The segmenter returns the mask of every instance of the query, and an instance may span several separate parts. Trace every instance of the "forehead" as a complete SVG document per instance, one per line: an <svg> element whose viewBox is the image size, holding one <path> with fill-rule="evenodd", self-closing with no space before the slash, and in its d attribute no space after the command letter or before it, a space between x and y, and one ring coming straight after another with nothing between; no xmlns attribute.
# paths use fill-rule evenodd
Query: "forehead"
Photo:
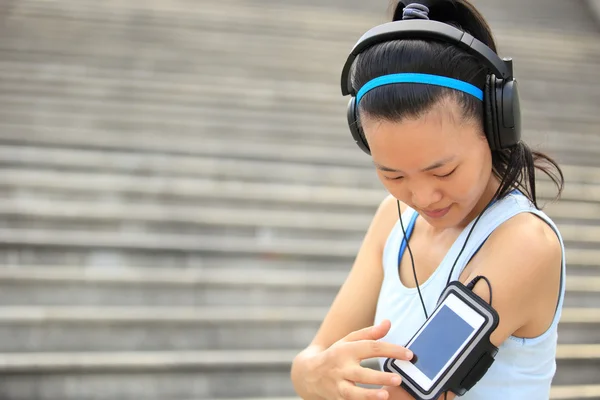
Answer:
<svg viewBox="0 0 600 400"><path fill-rule="evenodd" d="M463 155L475 146L480 139L477 125L473 123L468 123L447 110L433 110L422 116L415 118L407 118L399 122L366 117L360 120L375 163L404 171L419 170L442 160Z"/></svg>

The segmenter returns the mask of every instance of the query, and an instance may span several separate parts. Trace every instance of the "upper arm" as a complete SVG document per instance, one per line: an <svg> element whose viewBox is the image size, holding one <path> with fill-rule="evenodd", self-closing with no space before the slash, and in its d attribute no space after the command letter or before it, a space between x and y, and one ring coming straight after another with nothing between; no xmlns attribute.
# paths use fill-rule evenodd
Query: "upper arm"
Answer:
<svg viewBox="0 0 600 400"><path fill-rule="evenodd" d="M556 234L545 222L531 214L519 214L497 228L477 255L476 265L463 281L468 282L478 275L482 275L489 279L492 287L492 307L498 312L500 321L498 327L492 334L490 339L494 345L499 346L510 336L514 334L533 320L545 315L545 321L552 320L558 299L562 257L562 250ZM480 280L473 292L489 303L489 289L484 280ZM412 398L401 388L390 388L390 400L402 400ZM446 397L442 394L438 400L450 400L457 397L454 393L448 392ZM539 330L544 331L548 326L540 326Z"/></svg>
<svg viewBox="0 0 600 400"><path fill-rule="evenodd" d="M380 204L362 242L349 275L341 287L327 314L311 344L326 348L345 336L349 333L367 327L373 323L378 296L383 279L382 256L384 246L388 235L397 220L397 208L396 199L388 195Z"/></svg>
<svg viewBox="0 0 600 400"><path fill-rule="evenodd" d="M538 326L532 328L537 336L547 329L554 316L559 293L562 256L562 250L557 235L547 223L529 212L513 217L495 230L482 249L482 253L475 268L466 281L469 281L477 275L482 275L488 278L492 287L492 306L498 313L500 321L498 326L491 336L492 343L497 346L521 329L527 330L532 324ZM488 285L481 279L474 289L475 293L488 302L490 297Z"/></svg>

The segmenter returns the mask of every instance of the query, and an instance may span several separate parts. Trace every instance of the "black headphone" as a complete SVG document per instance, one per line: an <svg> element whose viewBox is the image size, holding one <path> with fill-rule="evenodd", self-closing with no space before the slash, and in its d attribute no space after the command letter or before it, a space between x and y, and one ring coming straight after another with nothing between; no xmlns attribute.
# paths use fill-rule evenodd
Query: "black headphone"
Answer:
<svg viewBox="0 0 600 400"><path fill-rule="evenodd" d="M347 114L349 127L353 138L359 147L369 155L370 151L357 117L356 100L356 92L352 86L350 72L353 62L359 54L373 45L388 41L403 39L414 39L437 40L452 44L475 56L492 72L487 75L484 93L484 129L491 150L499 150L509 148L517 144L521 137L520 107L516 81L513 77L512 59L508 58L502 59L491 49L471 35L448 24L432 20L415 19L389 22L371 29L360 38L353 48L343 68L341 76L341 89L344 96L351 94Z"/></svg>

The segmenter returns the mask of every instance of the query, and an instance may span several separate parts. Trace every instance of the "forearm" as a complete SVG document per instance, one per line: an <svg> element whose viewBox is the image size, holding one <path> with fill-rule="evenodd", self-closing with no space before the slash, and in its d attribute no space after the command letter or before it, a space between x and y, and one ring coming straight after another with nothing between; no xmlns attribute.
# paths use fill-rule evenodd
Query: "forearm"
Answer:
<svg viewBox="0 0 600 400"><path fill-rule="evenodd" d="M451 400L456 398L456 395L452 392L448 391L446 395L446 397L443 393L438 399L439 400Z"/></svg>
<svg viewBox="0 0 600 400"><path fill-rule="evenodd" d="M400 386L396 387L387 386L383 388L388 391L389 395L388 400L414 400L414 397L412 396L401 387ZM446 396L443 393L437 400L451 400L456 398L455 394L449 391Z"/></svg>
<svg viewBox="0 0 600 400"><path fill-rule="evenodd" d="M384 388L389 394L388 400L414 400L414 397L413 397L401 387L399 386L385 386Z"/></svg>
<svg viewBox="0 0 600 400"><path fill-rule="evenodd" d="M311 364L314 360L314 357L324 350L320 347L316 346L309 346L296 356L293 361L291 371L291 379L296 392L303 400L327 400L314 393L311 389L311 382L306 379L307 373L311 368Z"/></svg>

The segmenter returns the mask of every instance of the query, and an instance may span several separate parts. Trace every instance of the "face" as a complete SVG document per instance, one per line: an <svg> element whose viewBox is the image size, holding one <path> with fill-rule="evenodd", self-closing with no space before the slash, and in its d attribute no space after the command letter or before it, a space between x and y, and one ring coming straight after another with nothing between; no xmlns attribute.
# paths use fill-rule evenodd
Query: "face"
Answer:
<svg viewBox="0 0 600 400"><path fill-rule="evenodd" d="M366 115L361 118L363 128L380 179L386 188L394 197L418 211L431 226L441 229L464 226L482 210L493 195L498 183L492 173L491 151L481 131L481 126L474 121L465 120L457 103L449 99L441 102L430 110L427 114L415 119L407 119L397 122L370 118Z"/></svg>

